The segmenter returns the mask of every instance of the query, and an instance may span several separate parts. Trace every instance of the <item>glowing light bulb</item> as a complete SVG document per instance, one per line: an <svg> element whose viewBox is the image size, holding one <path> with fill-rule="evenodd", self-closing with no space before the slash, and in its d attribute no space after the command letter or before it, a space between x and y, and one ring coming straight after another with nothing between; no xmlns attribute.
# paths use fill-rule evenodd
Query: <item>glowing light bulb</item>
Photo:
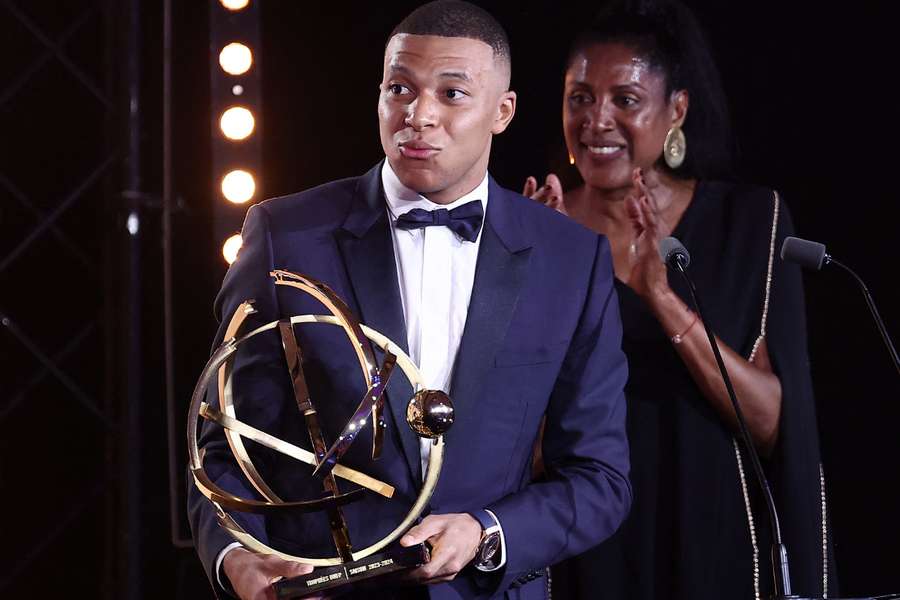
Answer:
<svg viewBox="0 0 900 600"><path fill-rule="evenodd" d="M240 10L247 7L249 3L249 0L219 0L222 6L229 10L235 11Z"/></svg>
<svg viewBox="0 0 900 600"><path fill-rule="evenodd" d="M242 238L238 233L229 237L223 244L222 251L223 256L229 265L233 263L236 259L239 251L242 245Z"/></svg>
<svg viewBox="0 0 900 600"><path fill-rule="evenodd" d="M253 197L256 187L255 180L252 174L243 170L237 169L230 172L223 177L221 184L222 193L228 201L238 204L244 203L248 201Z"/></svg>
<svg viewBox="0 0 900 600"><path fill-rule="evenodd" d="M246 108L239 106L235 106L224 111L220 119L220 127L224 135L230 139L235 140L243 140L253 133L255 125L255 120L251 111Z"/></svg>
<svg viewBox="0 0 900 600"><path fill-rule="evenodd" d="M224 71L232 75L240 75L245 73L251 68L253 61L253 57L250 48L243 44L236 42L232 42L225 46L221 51L219 55L219 61L220 65Z"/></svg>

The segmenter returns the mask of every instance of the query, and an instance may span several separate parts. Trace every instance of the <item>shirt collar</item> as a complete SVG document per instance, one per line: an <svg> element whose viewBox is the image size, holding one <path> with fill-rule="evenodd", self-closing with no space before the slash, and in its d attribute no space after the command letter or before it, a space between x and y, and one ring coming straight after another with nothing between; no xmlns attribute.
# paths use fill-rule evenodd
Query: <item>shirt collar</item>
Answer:
<svg viewBox="0 0 900 600"><path fill-rule="evenodd" d="M481 201L483 209L486 215L486 206L488 199L488 176L487 172L481 182L471 191L449 204L436 204L403 184L391 167L388 160L384 160L381 176L388 209L392 224L398 216L416 208L421 208L430 211L439 208L445 208L449 210L476 199Z"/></svg>

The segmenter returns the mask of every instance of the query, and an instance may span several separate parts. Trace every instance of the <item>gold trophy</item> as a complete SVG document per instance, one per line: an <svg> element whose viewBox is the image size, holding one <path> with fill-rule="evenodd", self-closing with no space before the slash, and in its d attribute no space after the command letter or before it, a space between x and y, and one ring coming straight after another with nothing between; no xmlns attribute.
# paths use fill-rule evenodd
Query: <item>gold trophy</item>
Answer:
<svg viewBox="0 0 900 600"><path fill-rule="evenodd" d="M221 527L249 550L315 566L310 574L274 583L277 598L299 598L395 571L420 566L428 561L428 550L423 544L407 548L392 544L417 522L431 497L440 475L444 449L443 435L453 423L453 404L444 392L424 389L419 371L408 356L390 339L358 322L344 302L326 285L304 275L280 270L271 272L275 285L293 287L314 297L327 308L331 315L299 315L266 324L246 332L245 319L255 312L251 300L242 303L231 317L223 343L214 351L195 387L188 414L188 447L191 471L196 488L215 506ZM395 487L341 464L341 460L363 427L373 426L372 460L381 456L385 425L383 417L384 391L395 367L399 367L416 392L407 407L407 423L418 436L432 440L425 478L412 507L399 524L383 538L364 549L353 549L341 506L361 500L369 492L391 499ZM308 432L313 452L282 440L240 421L234 407L232 374L235 355L239 346L254 336L273 329L279 330L299 412ZM350 340L361 367L367 390L355 411L332 444L328 444L305 381L302 354L295 337L294 326L306 323L324 323L342 327ZM226 510L270 515L294 511L326 513L336 553L333 557L305 557L288 554L266 545L245 531ZM236 463L263 500L240 498L218 487L204 471L203 456L196 441L200 417L221 426ZM323 494L313 499L287 500L280 498L259 474L244 444L243 437L298 461L298 476L321 480ZM204 400L211 380L216 379L220 408L213 407ZM337 481L351 482L359 488L342 494ZM379 367L372 346L372 341L384 352L384 359Z"/></svg>

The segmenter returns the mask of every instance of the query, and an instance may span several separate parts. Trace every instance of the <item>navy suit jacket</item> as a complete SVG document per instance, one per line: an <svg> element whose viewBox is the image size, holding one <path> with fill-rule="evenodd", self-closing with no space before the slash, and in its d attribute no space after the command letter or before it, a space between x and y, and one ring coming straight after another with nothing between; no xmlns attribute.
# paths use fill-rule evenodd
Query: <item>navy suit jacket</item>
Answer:
<svg viewBox="0 0 900 600"><path fill-rule="evenodd" d="M447 435L443 472L427 511L437 514L488 508L498 516L506 538L507 558L505 568L489 575L467 568L451 583L427 586L431 598L544 598L545 579L518 586L522 576L598 544L615 531L629 510L631 498L623 389L627 376L626 360L620 348L621 328L608 242L603 238L539 204L489 182L489 196L471 300L450 388L457 419ZM249 209L242 233L244 246L226 276L215 306L222 325L217 344L232 313L244 300L255 300L257 325L299 314L327 314L327 310L301 291L273 284L269 271L281 269L302 273L329 284L362 321L406 349L407 339L379 165L361 177L332 182L304 192L264 202ZM413 390L398 369L386 391L387 427L382 458L371 462L371 430L362 433L342 462L396 486L393 500L373 495L343 508L355 548L364 548L393 529L408 511L421 485L419 441L406 423L405 410ZM308 435L295 403L279 336L273 331L242 346L234 365L235 405L240 420L308 448ZM296 326L309 391L332 440L366 391L358 362L341 328L321 323ZM287 552L304 556L335 556L325 514L268 517L237 515L243 526L262 540ZM260 471L283 500L309 499L321 493L320 485L308 488L310 467L259 448L252 453ZM191 485L190 520L199 555L217 589L212 571L216 556L232 539L217 524L212 506ZM208 472L220 486L245 497L254 496L235 467L219 427L205 426L201 437ZM546 416L542 452L547 475L532 482L532 450Z"/></svg>

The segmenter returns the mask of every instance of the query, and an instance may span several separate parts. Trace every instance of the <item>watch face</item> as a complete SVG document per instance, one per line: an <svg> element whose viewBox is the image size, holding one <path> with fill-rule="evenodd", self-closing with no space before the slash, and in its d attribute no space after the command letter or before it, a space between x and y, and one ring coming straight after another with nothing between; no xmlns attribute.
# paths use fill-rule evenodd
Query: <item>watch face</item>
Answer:
<svg viewBox="0 0 900 600"><path fill-rule="evenodd" d="M500 536L499 532L495 532L486 536L481 542L479 546L477 560L479 564L484 564L489 563L496 554L500 546Z"/></svg>

